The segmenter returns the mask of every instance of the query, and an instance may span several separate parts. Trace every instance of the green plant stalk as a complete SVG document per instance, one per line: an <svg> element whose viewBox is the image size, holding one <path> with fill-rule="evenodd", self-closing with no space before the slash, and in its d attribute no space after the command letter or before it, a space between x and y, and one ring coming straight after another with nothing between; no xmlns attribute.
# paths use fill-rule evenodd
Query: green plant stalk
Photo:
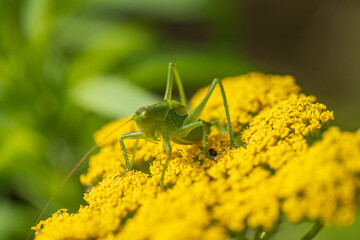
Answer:
<svg viewBox="0 0 360 240"><path fill-rule="evenodd" d="M262 232L261 227L257 227L254 232L253 239L254 240L260 240L260 237Z"/></svg>
<svg viewBox="0 0 360 240"><path fill-rule="evenodd" d="M301 239L302 240L309 240L313 239L322 228L323 227L319 221L316 221L313 226Z"/></svg>

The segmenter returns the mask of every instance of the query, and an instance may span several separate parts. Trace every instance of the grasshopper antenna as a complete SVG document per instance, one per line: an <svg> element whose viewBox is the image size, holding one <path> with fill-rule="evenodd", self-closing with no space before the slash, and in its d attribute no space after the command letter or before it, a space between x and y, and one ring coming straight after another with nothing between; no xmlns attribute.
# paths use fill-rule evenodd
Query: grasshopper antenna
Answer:
<svg viewBox="0 0 360 240"><path fill-rule="evenodd" d="M103 138L89 150L73 168L63 180L51 197L46 204L36 221L35 226L39 223L40 219L41 219L55 197L62 188L67 181L78 168L88 157L101 143L132 120L134 118L130 118L129 120L117 127L108 134ZM27 240L29 240L31 236L32 230L31 230L28 235L26 239Z"/></svg>

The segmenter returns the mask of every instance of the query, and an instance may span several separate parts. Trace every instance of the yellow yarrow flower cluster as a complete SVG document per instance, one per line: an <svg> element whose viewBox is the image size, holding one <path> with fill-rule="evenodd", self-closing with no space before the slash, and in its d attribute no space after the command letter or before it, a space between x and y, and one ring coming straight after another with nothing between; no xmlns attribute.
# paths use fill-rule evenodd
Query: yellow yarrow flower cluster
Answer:
<svg viewBox="0 0 360 240"><path fill-rule="evenodd" d="M239 132L251 121L253 117L263 110L275 104L288 98L292 94L296 94L300 92L300 87L295 84L295 79L291 76L267 75L260 73L249 73L249 74L236 77L226 78L222 80L223 85L226 90L226 96L232 104L228 103L234 131ZM206 121L220 120L222 122L226 122L226 118L220 90L217 88L208 102L202 115L202 119ZM197 92L190 101L191 106L195 107L202 100L206 93L208 88L204 87Z"/></svg>
<svg viewBox="0 0 360 240"><path fill-rule="evenodd" d="M336 127L327 128L334 116L323 104L317 103L315 97L299 93L300 89L290 76L278 76L253 73L247 75L224 79L223 84L227 95L229 107L239 147L235 149L230 148L229 135L213 126L208 137L209 145L217 154L216 160L206 159L201 143L190 145L180 145L172 143L172 152L164 181L168 189L162 190L159 185L162 167L166 157L162 143L156 144L140 139L135 156L135 169L122 176L118 176L125 168L124 158L118 140L122 134L138 130L134 124L129 124L103 141L101 140L126 120L121 120L110 123L94 135L101 147L100 152L90 158L88 172L80 177L84 185L94 186L84 197L88 205L81 206L78 212L70 214L65 210L60 210L50 218L32 228L37 231L35 239L226 239L246 233L247 229L260 227L262 231L273 232L278 226L282 215L286 215L287 220L295 223L305 220L319 221L324 225L336 224L347 225L353 221L359 201L360 179L360 134L356 133L342 132ZM204 111L202 119L209 121L218 120L225 122L226 118L221 99L220 92L215 91ZM190 100L193 106L199 103L208 88L203 88ZM130 157L133 150L135 141L130 140L125 143Z"/></svg>
<svg viewBox="0 0 360 240"><path fill-rule="evenodd" d="M279 170L275 184L278 185L278 194L281 199L284 199L282 211L286 214L290 221L297 222L305 218L313 220L317 219L321 220L324 224L339 223L347 225L353 222L355 211L359 202L359 195L360 179L358 178L360 171L360 134L356 134L347 132L341 132L337 127L331 127L324 135L322 140L317 142L305 152L294 159L281 169Z"/></svg>

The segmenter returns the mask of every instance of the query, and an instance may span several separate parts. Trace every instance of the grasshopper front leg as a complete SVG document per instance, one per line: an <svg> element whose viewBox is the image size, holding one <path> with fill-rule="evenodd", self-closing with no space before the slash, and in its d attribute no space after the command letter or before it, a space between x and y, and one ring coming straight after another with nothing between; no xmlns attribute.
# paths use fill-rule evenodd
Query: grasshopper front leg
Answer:
<svg viewBox="0 0 360 240"><path fill-rule="evenodd" d="M171 147L170 140L169 136L167 132L164 132L163 135L164 149L165 147L166 156L165 163L161 165L163 166L163 167L160 180L160 185L163 190L165 189L164 180L165 171L166 171L168 163L171 153Z"/></svg>
<svg viewBox="0 0 360 240"><path fill-rule="evenodd" d="M134 161L135 153L137 146L138 140L144 138L144 134L143 136L142 132L139 131L137 132L136 132L125 134L120 137L120 146L121 146L125 161L126 167L125 171L121 175L125 174L127 172L132 169L133 169L134 165ZM131 162L129 162L129 161L124 143L125 138L126 139L137 139L134 149Z"/></svg>

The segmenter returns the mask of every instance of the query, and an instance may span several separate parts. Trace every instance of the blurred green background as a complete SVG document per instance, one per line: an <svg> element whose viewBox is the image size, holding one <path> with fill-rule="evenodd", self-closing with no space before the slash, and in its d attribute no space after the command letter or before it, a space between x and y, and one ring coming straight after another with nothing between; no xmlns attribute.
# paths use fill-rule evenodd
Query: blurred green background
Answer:
<svg viewBox="0 0 360 240"><path fill-rule="evenodd" d="M165 88L168 62L175 62L182 78L188 97L199 87L209 84L213 78L237 75L253 71L293 75L306 93L313 94L335 112L335 124L346 130L356 130L360 127L360 92L360 1L312 0L294 1L276 0L272 1L260 0L170 0L61 0L0 0L0 239L24 239L44 205L65 176L88 149L93 145L92 134L107 122L134 112L138 107L155 103L161 98ZM82 201L83 187L79 184L78 175L86 169L85 165L70 179L52 204L44 219L61 207L75 212ZM360 225L358 220L355 225L346 229L331 228L322 231L316 239L358 239ZM291 226L281 231L283 239L292 239L297 231L304 231L301 226Z"/></svg>

